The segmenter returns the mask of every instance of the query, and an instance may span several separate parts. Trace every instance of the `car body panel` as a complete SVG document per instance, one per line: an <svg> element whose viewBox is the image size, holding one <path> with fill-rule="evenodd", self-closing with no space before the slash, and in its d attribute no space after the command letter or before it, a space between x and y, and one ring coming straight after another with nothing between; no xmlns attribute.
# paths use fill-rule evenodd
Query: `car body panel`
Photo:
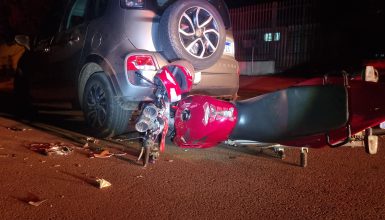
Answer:
<svg viewBox="0 0 385 220"><path fill-rule="evenodd" d="M138 53L152 54L159 68L172 62L163 57L162 52L157 50L157 30L161 14L164 8L156 8L152 6L147 9L122 9L118 0L112 1L107 1L105 11L99 16L92 16L93 4L100 2L99 0L88 0L87 10L84 15L84 22L70 27L70 14L75 13L72 7L77 0L71 0L62 19L59 31L50 38L45 39L35 44L26 59L32 58L37 62L31 62L28 68L31 72L31 80L32 98L39 100L43 99L66 100L82 102L82 96L86 81L94 71L103 71L108 76L116 96L125 100L136 102L150 99L153 89L148 83L142 83L133 71L125 71L125 59L129 54ZM233 55L228 53L223 55L216 64L209 68L201 71L202 80L192 88L194 92L216 96L231 96L236 94L239 85L238 64ZM234 43L230 28L227 32L227 40ZM227 8L219 8L221 14L228 14ZM228 18L224 18L227 27L231 27ZM147 5L155 5L152 1L147 1ZM225 4L220 0L212 1L212 3L221 1L221 5ZM174 1L167 1L166 5ZM63 92L54 92L60 90Z"/></svg>

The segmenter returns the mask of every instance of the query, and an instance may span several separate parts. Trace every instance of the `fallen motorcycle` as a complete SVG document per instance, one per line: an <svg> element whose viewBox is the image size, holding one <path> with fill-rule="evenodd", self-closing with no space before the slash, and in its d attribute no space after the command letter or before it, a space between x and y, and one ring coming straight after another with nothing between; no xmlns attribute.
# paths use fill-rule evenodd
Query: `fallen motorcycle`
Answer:
<svg viewBox="0 0 385 220"><path fill-rule="evenodd" d="M222 142L230 140L263 143L278 143L286 146L309 147L315 148L325 146L338 147L348 143L351 139L352 135L379 124L385 120L385 103L381 99L385 92L385 87L382 83L372 82L346 74L339 76L313 78L295 86L258 96L247 100L232 102L219 100L209 96L199 95L187 95L191 89L193 80L193 71L187 62L182 61L168 65L159 70L152 81L148 79L154 86L154 102L144 103L136 125L136 130L144 134L141 157L144 165L158 157L160 152L164 150L166 134L177 146L185 148L206 148L215 146ZM143 77L138 72L138 76Z"/></svg>

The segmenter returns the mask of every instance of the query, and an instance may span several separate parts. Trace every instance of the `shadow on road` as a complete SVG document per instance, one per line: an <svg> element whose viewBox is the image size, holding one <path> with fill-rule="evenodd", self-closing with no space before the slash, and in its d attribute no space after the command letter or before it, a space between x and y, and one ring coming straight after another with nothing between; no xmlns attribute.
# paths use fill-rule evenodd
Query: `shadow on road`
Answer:
<svg viewBox="0 0 385 220"><path fill-rule="evenodd" d="M71 141L77 143L82 146L88 142L88 139L92 137L88 130L81 111L79 110L73 110L70 103L49 103L39 104L30 111L25 111L25 109L19 109L17 101L13 92L13 84L11 79L5 82L0 82L0 100L2 104L0 106L0 116L14 120L34 128L51 134ZM139 148L137 143L128 138L133 136L128 134L122 142L122 137L103 139L99 140L98 145L102 146L106 146L122 150L131 155L136 156L138 155ZM94 148L98 148L95 144Z"/></svg>
<svg viewBox="0 0 385 220"><path fill-rule="evenodd" d="M254 155L258 157L275 160L275 162L296 167L300 167L300 163L299 165L296 161L289 160L285 160L279 155L277 151L274 150L273 147L263 146L265 147L255 146L237 146L221 145L220 147L224 149L225 149L239 153L240 152L245 154ZM286 150L290 148L291 147L285 147ZM293 152L291 152L290 152L291 157ZM295 150L291 149L291 151Z"/></svg>

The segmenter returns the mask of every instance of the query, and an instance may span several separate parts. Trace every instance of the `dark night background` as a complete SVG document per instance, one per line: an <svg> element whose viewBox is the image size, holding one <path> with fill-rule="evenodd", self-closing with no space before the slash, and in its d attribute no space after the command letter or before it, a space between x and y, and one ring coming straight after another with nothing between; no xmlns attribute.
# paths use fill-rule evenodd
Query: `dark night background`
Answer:
<svg viewBox="0 0 385 220"><path fill-rule="evenodd" d="M330 35L326 35L325 41L335 38L343 39L339 45L340 49L345 51L345 55L360 54L360 58L371 56L376 53L384 54L385 34L384 35L385 24L384 8L383 0L367 0L345 1L319 0L291 0L291 2L300 2L304 3L309 2L316 3L317 9L312 12L319 22L324 33L330 33ZM41 0L37 1L23 0L0 0L0 40L9 42L13 40L15 34L25 34L32 35L36 34L38 29L42 27L46 27L45 22L50 21L50 17L52 13L51 6L58 1L52 0ZM285 2L285 0L278 1L266 0L225 0L231 11L232 9L273 2ZM236 31L237 27L233 27L234 35L237 35ZM328 50L336 49L331 46ZM321 56L328 57L327 53ZM240 46L241 42L235 42Z"/></svg>
<svg viewBox="0 0 385 220"><path fill-rule="evenodd" d="M381 20L385 20L384 11L383 0L367 0L345 1L319 0L319 12L324 21L333 25L345 25L353 27L365 23L370 26L373 26ZM41 19L49 10L54 0L41 0L37 1L23 0L0 0L0 31L3 35L5 31L18 32L34 32L35 27L42 23ZM231 8L243 7L268 2L272 2L272 0L226 0L227 5ZM379 29L384 29L384 25L379 27L373 27Z"/></svg>

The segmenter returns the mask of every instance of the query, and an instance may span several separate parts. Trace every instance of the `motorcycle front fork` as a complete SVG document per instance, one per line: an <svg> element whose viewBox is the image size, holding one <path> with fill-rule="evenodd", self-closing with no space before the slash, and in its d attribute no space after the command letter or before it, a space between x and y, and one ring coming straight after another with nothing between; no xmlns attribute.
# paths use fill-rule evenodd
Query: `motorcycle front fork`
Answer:
<svg viewBox="0 0 385 220"><path fill-rule="evenodd" d="M159 157L159 146L158 136L153 134L148 134L150 135L146 135L146 139L144 140L143 140L140 154L138 158L138 161L142 161L144 167L145 167L150 163L155 163L155 162Z"/></svg>

